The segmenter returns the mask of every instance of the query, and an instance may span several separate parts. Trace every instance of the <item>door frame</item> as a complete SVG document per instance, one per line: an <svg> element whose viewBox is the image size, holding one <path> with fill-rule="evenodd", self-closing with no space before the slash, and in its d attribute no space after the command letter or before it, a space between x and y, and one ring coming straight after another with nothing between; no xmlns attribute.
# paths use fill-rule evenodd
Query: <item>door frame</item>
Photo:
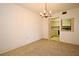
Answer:
<svg viewBox="0 0 79 59"><path fill-rule="evenodd" d="M60 29L59 30L61 35L61 19L58 17L50 17L48 23L49 27L49 31L47 32L49 32L48 36L48 40L51 40L51 34L50 36L51 30L51 23L50 25L51 18L55 18L60 19ZM60 34L59 36L59 40L57 41L60 41Z"/></svg>

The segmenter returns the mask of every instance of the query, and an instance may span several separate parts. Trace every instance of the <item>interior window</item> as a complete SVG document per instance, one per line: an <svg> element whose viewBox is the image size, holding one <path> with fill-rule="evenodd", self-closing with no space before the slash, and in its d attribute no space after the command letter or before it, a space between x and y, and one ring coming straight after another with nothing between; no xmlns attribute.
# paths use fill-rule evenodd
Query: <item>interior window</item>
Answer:
<svg viewBox="0 0 79 59"><path fill-rule="evenodd" d="M73 31L73 25L74 27L73 20L75 19L71 18L68 18L70 19L62 19L61 22L61 30L64 31Z"/></svg>

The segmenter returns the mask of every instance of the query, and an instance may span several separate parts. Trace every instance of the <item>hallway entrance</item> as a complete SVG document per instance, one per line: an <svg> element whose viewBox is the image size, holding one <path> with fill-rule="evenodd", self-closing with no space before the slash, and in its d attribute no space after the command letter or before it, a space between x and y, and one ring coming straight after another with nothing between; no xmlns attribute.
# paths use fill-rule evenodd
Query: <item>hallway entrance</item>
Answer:
<svg viewBox="0 0 79 59"><path fill-rule="evenodd" d="M51 18L49 24L50 24L49 28L50 26L50 32L49 30L50 34L49 36L51 37L48 39L58 41L60 40L60 27L61 23L59 22L61 22L59 18L57 17L53 18Z"/></svg>

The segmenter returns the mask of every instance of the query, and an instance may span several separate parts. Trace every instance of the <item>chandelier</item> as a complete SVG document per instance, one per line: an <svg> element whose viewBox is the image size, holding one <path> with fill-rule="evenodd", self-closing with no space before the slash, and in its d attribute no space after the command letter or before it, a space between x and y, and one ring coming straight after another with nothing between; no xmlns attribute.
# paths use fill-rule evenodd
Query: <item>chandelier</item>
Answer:
<svg viewBox="0 0 79 59"><path fill-rule="evenodd" d="M51 17L51 11L48 11L47 8L47 3L45 3L45 9L40 12L40 16L43 18L46 18Z"/></svg>

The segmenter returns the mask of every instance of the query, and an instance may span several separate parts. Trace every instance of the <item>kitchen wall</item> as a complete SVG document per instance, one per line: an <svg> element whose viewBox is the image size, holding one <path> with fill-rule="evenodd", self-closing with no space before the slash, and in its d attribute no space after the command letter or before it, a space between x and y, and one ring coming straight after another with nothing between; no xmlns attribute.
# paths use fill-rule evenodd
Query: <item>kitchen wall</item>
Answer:
<svg viewBox="0 0 79 59"><path fill-rule="evenodd" d="M42 30L41 26L42 28L41 24L42 25L39 15L20 6L15 4L0 4L0 53L2 53L9 50L17 48L26 44L28 44L37 40L41 39L42 37Z"/></svg>
<svg viewBox="0 0 79 59"><path fill-rule="evenodd" d="M73 18L74 18L74 31L71 32L67 31L61 31L60 37L60 41L70 43L79 45L79 8L77 8L75 9L67 10L67 14L62 15L62 12L54 14L53 18L54 17L59 17L60 19Z"/></svg>

